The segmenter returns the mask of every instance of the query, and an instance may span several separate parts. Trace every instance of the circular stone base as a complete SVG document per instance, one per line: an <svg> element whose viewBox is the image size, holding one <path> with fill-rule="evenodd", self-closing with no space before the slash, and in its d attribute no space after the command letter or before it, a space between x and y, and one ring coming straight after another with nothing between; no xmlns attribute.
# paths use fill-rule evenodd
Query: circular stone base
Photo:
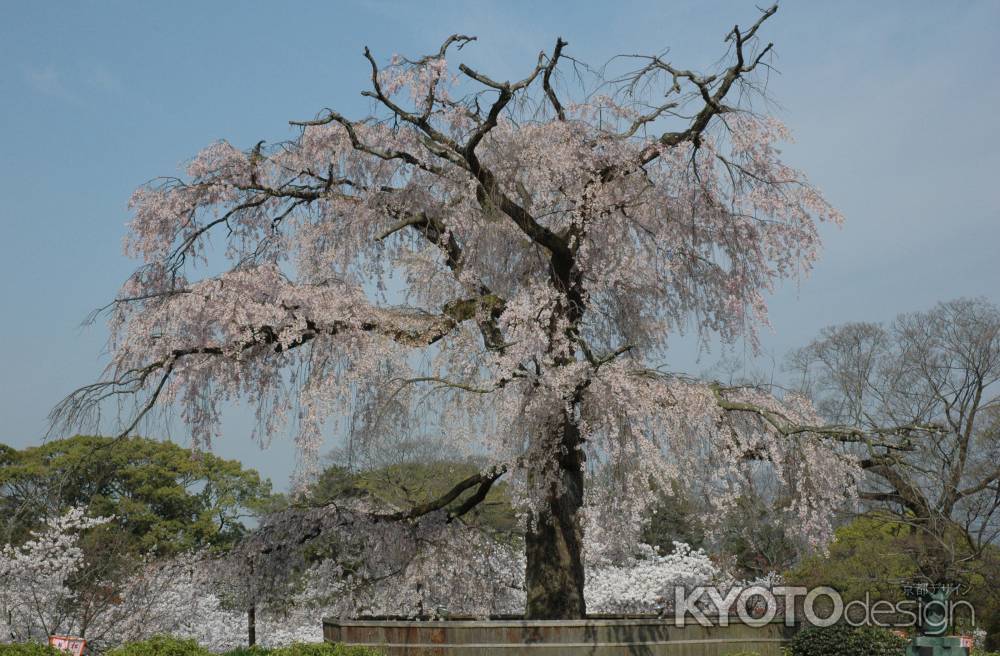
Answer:
<svg viewBox="0 0 1000 656"><path fill-rule="evenodd" d="M759 627L731 621L728 626L702 626L696 623L676 626L672 619L619 619L589 618L585 620L411 620L324 620L324 637L327 641L375 648L390 656L440 655L445 656L510 656L524 654L563 656L586 654L593 656L640 654L644 656L722 656L738 652L753 652L763 656L780 656L782 648L793 636L797 628L787 626L779 619Z"/></svg>

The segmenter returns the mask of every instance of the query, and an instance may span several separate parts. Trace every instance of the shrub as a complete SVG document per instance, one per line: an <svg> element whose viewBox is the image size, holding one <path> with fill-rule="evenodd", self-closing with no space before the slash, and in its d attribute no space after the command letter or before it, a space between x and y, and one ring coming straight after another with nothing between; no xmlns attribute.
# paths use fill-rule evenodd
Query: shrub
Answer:
<svg viewBox="0 0 1000 656"><path fill-rule="evenodd" d="M861 654L868 656L903 656L908 641L886 630L873 627L852 628L846 625L839 624L829 627L810 627L802 629L791 641L791 656L857 656Z"/></svg>
<svg viewBox="0 0 1000 656"><path fill-rule="evenodd" d="M125 644L108 652L106 656L211 656L209 651L193 640L188 640L162 635L153 637L144 641Z"/></svg>
<svg viewBox="0 0 1000 656"><path fill-rule="evenodd" d="M258 647L249 648L243 647L226 652L225 656L381 656L382 652L375 649L364 647L351 647L340 644L324 643L295 643L283 647L270 649Z"/></svg>
<svg viewBox="0 0 1000 656"><path fill-rule="evenodd" d="M46 644L36 643L24 643L6 644L0 643L0 656L64 656L62 653Z"/></svg>
<svg viewBox="0 0 1000 656"><path fill-rule="evenodd" d="M257 646L252 647L239 647L223 653L222 656L270 656L273 650Z"/></svg>
<svg viewBox="0 0 1000 656"><path fill-rule="evenodd" d="M269 656L381 656L383 652L372 648L329 643L294 643L287 646L271 650Z"/></svg>

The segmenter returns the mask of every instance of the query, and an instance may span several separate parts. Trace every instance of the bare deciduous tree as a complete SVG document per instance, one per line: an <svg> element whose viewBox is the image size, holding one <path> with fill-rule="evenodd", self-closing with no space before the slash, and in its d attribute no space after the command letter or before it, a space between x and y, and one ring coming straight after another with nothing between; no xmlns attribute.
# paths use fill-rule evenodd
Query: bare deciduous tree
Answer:
<svg viewBox="0 0 1000 656"><path fill-rule="evenodd" d="M831 421L872 429L883 425L932 424L939 428L914 434L888 434L877 440L856 442L867 478L860 497L914 527L920 537L917 557L928 578L947 579L954 576L1000 536L1000 354L1000 309L984 299L962 299L941 303L928 311L901 315L889 324L852 323L825 329L815 341L792 355L791 363L805 387L817 401L818 409Z"/></svg>

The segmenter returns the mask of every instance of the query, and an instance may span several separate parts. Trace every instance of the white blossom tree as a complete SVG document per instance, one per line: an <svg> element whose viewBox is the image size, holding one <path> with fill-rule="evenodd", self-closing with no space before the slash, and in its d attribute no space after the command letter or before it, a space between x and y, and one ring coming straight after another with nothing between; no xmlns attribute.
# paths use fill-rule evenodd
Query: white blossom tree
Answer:
<svg viewBox="0 0 1000 656"><path fill-rule="evenodd" d="M80 538L89 529L106 524L111 518L88 517L84 508L75 507L49 521L21 545L4 544L0 550L0 642L45 642L51 634L72 635L86 638L90 652L99 653L122 644L164 634L193 638L217 652L240 646L245 638L245 612L226 607L218 593L227 586L219 579L219 561L206 553L188 554L144 563L123 580L89 581L81 589L79 577L89 566ZM283 608L261 614L260 628L267 645L287 644L297 640L321 641L321 627L313 615ZM299 609L311 612L316 607L300 604ZM312 589L302 596L318 596Z"/></svg>
<svg viewBox="0 0 1000 656"><path fill-rule="evenodd" d="M629 56L635 67L619 76L600 77L570 57L561 38L520 80L499 81L454 59L475 37L451 35L435 53L414 60L396 56L384 67L369 50L371 116L355 120L329 109L313 120L293 122L301 131L290 142L241 150L219 141L193 158L185 178L160 180L136 191L125 251L143 262L109 307L112 357L103 380L79 390L54 410L55 422L85 423L109 400L133 399L121 432L130 433L153 407L177 407L197 442L206 444L219 429L220 411L229 400L249 399L256 405L262 431L271 434L293 419L304 463L314 462L323 431L338 430L357 448L396 435L423 433L445 439L458 452L487 458L488 466L435 501L382 518L410 522L436 512L452 522L477 504L500 476L511 480L526 520L526 615L535 618L573 618L585 615L582 516L587 468L618 472L613 500L627 519L650 497L650 487L692 471L705 471L703 484L721 510L761 463L798 494L787 509L803 532L822 539L829 511L850 497L856 465L830 448L830 441L861 439L853 428L812 429L817 417L806 402L774 399L754 389L726 388L667 373L663 367L670 338L686 328L752 343L766 316L765 296L779 281L808 271L819 253L818 222L840 223L841 217L799 172L780 161L778 143L790 136L780 122L750 110L772 48L757 37L773 6L748 29L735 27L726 35L727 61L709 75L676 67L662 56Z"/></svg>
<svg viewBox="0 0 1000 656"><path fill-rule="evenodd" d="M0 551L0 629L3 639L25 640L42 639L57 631L75 628L73 606L76 595L69 585L70 578L83 567L83 552L78 543L80 531L107 522L106 518L87 518L82 508L73 508L63 515L52 519L44 530L17 547L6 543Z"/></svg>
<svg viewBox="0 0 1000 656"><path fill-rule="evenodd" d="M52 633L84 636L95 653L162 634L195 639L215 653L240 647L246 639L246 574L232 554L189 553L145 563L123 580L107 583L104 594L80 593L74 589L75 576L86 568L86 557L78 542L82 532L106 522L107 518L88 518L81 507L49 521L44 529L20 546L6 545L0 552L0 642L44 641ZM399 524L367 525L368 557L355 560L365 571L345 571L345 558L327 558L311 564L296 584L260 604L255 626L262 646L280 646L295 642L318 642L323 638L318 616L352 616L359 612L387 616L486 616L524 612L524 555L519 546L492 540L471 528L451 524L427 531L425 525L418 528L434 541L423 550L392 547L401 537ZM599 553L587 566L587 598L591 611L609 613L662 612L673 601L674 587L734 583L702 552L676 542L674 552L665 556L645 547L638 556L612 562ZM366 528L355 521L351 527L355 532Z"/></svg>

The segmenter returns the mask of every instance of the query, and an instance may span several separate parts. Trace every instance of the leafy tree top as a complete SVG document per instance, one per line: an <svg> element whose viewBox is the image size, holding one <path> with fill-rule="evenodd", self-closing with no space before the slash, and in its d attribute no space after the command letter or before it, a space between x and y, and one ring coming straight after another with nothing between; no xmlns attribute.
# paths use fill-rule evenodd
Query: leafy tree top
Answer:
<svg viewBox="0 0 1000 656"><path fill-rule="evenodd" d="M246 530L248 520L271 500L270 484L253 470L243 468L239 461L225 460L209 453L195 453L174 443L136 437L118 439L96 436L77 436L19 450L6 450L7 457L0 464L0 503L11 523L6 527L14 541L47 517L61 514L68 508L82 506L95 516L115 517L114 526L125 530L129 550L167 554L200 547L229 545Z"/></svg>

